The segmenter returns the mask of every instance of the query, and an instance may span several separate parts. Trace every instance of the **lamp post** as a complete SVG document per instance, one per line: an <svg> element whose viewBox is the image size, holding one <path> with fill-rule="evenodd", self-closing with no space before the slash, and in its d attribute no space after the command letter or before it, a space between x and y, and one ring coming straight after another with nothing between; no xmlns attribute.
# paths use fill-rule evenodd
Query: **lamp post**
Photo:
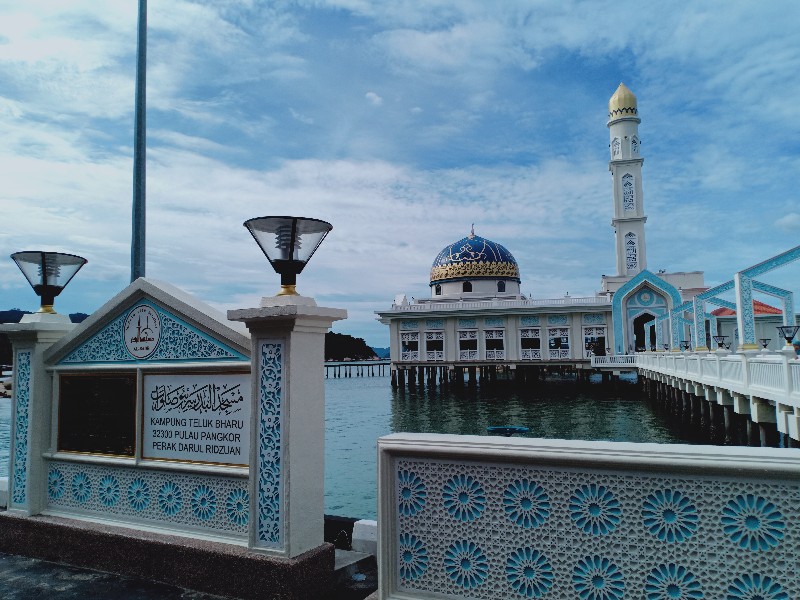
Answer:
<svg viewBox="0 0 800 600"><path fill-rule="evenodd" d="M46 315L57 315L53 307L55 297L59 295L81 267L88 262L85 258L75 255L55 252L35 251L23 251L12 254L12 258L24 275L36 294L41 298L40 307L37 312Z"/></svg>
<svg viewBox="0 0 800 600"><path fill-rule="evenodd" d="M244 223L275 271L281 276L281 289L276 296L298 296L296 289L296 279L323 240L333 227L330 223L316 219L285 216L270 216L250 219Z"/></svg>
<svg viewBox="0 0 800 600"><path fill-rule="evenodd" d="M786 344L782 350L786 354L791 356L795 355L794 348L792 342L793 339L800 329L800 326L785 325L777 327L777 328L781 336L786 340Z"/></svg>
<svg viewBox="0 0 800 600"><path fill-rule="evenodd" d="M690 348L690 344L688 341L684 340L683 339L680 343L680 348L684 351L688 351Z"/></svg>
<svg viewBox="0 0 800 600"><path fill-rule="evenodd" d="M228 319L245 323L251 334L252 411L251 438L257 441L250 453L250 513L248 546L253 550L294 559L307 552L328 553L333 566L333 551L324 546L324 442L325 434L324 385L324 338L332 323L348 316L345 310L318 306L314 300L296 294L296 278L332 227L325 221L286 216L252 218L244 223L276 272L281 275L281 290L278 296L262 298L259 308L245 308L228 311Z"/></svg>
<svg viewBox="0 0 800 600"><path fill-rule="evenodd" d="M766 350L771 340L770 338L761 338L760 337L759 342L764 350Z"/></svg>
<svg viewBox="0 0 800 600"><path fill-rule="evenodd" d="M718 347L718 349L722 350L725 343L725 342L729 336L721 335L715 335L714 337L713 335L713 340L717 343Z"/></svg>

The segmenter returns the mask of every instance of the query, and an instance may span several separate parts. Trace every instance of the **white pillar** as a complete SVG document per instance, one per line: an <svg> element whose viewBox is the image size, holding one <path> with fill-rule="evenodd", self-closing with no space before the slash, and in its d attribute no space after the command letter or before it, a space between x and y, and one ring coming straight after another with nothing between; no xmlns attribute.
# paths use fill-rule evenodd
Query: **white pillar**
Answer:
<svg viewBox="0 0 800 600"><path fill-rule="evenodd" d="M12 346L13 376L8 511L28 516L38 514L45 508L47 497L47 484L46 469L42 454L50 449L52 378L45 370L43 356L46 350L75 326L65 315L46 315L50 320L40 321L35 320L42 314L36 313L22 319L28 322L0 325L0 332L8 334Z"/></svg>
<svg viewBox="0 0 800 600"><path fill-rule="evenodd" d="M249 545L251 549L291 558L324 544L324 440L325 436L324 379L324 336L334 321L346 318L346 310L303 304L288 304L265 306L271 299L265 297L260 308L233 310L228 312L228 319L245 322L251 334L252 360L252 419L250 469L250 520Z"/></svg>

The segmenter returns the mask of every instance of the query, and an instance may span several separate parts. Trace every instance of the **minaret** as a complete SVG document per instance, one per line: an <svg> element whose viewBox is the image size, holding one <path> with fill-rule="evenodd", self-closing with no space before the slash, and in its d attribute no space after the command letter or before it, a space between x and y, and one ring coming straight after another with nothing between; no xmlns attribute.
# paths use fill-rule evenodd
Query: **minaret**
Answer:
<svg viewBox="0 0 800 600"><path fill-rule="evenodd" d="M616 248L617 272L619 276L633 276L646 269L646 247L644 227L646 220L644 212L641 173L643 159L640 155L641 143L638 134L638 126L641 121L638 115L636 96L621 82L609 102L609 120L607 124L610 134L610 148L611 158L609 165L613 180L614 215L612 221L616 236Z"/></svg>

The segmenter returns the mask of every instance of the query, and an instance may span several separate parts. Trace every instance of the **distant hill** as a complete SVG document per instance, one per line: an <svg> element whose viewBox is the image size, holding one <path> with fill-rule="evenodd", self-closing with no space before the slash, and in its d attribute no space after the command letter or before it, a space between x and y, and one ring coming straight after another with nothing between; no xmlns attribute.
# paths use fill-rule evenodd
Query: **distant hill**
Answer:
<svg viewBox="0 0 800 600"><path fill-rule="evenodd" d="M325 338L325 357L326 361L342 361L346 359L355 360L371 360L375 355L373 349L369 347L362 338L357 338L344 334L340 334L332 332L327 332Z"/></svg>
<svg viewBox="0 0 800 600"><path fill-rule="evenodd" d="M390 348L386 347L387 348L377 347L372 347L373 352L374 350L375 355L382 359L389 358L390 354Z"/></svg>

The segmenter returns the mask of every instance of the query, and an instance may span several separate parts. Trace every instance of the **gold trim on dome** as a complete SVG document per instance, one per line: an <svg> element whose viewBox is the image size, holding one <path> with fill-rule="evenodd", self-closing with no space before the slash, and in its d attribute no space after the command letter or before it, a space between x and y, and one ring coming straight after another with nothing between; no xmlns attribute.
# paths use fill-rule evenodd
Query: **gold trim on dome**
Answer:
<svg viewBox="0 0 800 600"><path fill-rule="evenodd" d="M430 280L432 282L457 278L498 277L514 278L519 279L519 268L515 263L491 261L483 262L465 262L451 263L446 265L436 266L431 269Z"/></svg>

